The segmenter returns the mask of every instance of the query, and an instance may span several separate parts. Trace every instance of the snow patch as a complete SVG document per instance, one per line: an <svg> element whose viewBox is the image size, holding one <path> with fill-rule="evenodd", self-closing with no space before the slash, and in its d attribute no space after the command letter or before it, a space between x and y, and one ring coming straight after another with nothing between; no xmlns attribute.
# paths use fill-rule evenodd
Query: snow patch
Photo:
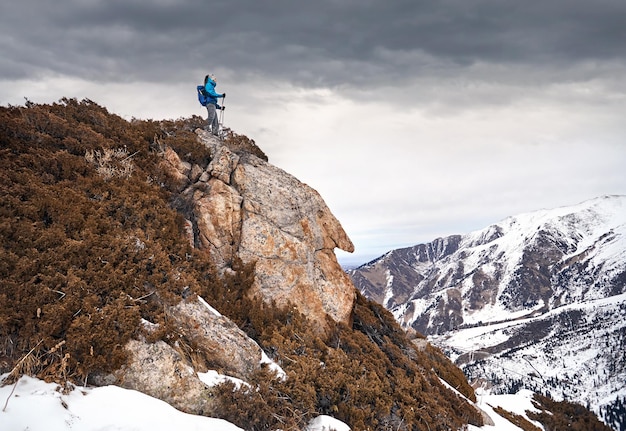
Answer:
<svg viewBox="0 0 626 431"><path fill-rule="evenodd" d="M149 321L143 318L141 318L141 322L142 326L149 332L152 332L158 329L159 327L159 325L155 323Z"/></svg>
<svg viewBox="0 0 626 431"><path fill-rule="evenodd" d="M382 302L383 307L387 307L389 303L393 298L394 297L393 286L393 282L394 278L391 274L389 270L388 269L385 273L386 283L385 292L385 296Z"/></svg>
<svg viewBox="0 0 626 431"><path fill-rule="evenodd" d="M494 408L498 407L521 416L529 420L526 411L538 412L532 403L533 392L526 390L520 390L517 394L499 395L491 395L487 393L483 393L479 388L475 391L478 400L477 405L481 409L493 420L494 426L486 425L480 428L472 425L468 425L468 431L520 431L521 429L506 419L495 412ZM540 423L533 421L529 421L541 429L544 429Z"/></svg>
<svg viewBox="0 0 626 431"><path fill-rule="evenodd" d="M199 302L209 309L210 312L218 317L222 317L221 313L220 313L206 302L202 297L198 296L198 298Z"/></svg>
<svg viewBox="0 0 626 431"><path fill-rule="evenodd" d="M177 410L165 402L136 391L113 386L106 386L94 388L77 387L66 395L57 390L58 385L23 375L16 385L0 386L0 399L4 402L8 400L6 411L0 411L0 430L59 431L120 431L124 430L141 431L168 431L182 429L189 431L242 431L240 428L224 420L188 414Z"/></svg>
<svg viewBox="0 0 626 431"><path fill-rule="evenodd" d="M262 357L260 363L262 364L266 364L276 375L280 380L284 381L287 379L287 375L285 371L276 363L269 358L265 353L266 352L262 351Z"/></svg>
<svg viewBox="0 0 626 431"><path fill-rule="evenodd" d="M230 382L234 384L236 390L239 390L243 386L250 388L251 386L246 382L240 379L233 377L221 374L214 370L210 370L205 373L197 373L198 377L206 386L211 387L219 385L223 383Z"/></svg>
<svg viewBox="0 0 626 431"><path fill-rule="evenodd" d="M332 417L324 415L321 415L311 420L305 429L305 431L351 431L351 428L347 424Z"/></svg>
<svg viewBox="0 0 626 431"><path fill-rule="evenodd" d="M69 393L63 395L58 385L27 376L22 376L15 385L0 386L0 400L7 405L4 411L0 410L0 430L57 431L165 431L177 430L194 431L244 431L226 420L184 413L174 408L165 402L136 391L113 386L94 387L76 387ZM309 422L306 431L350 431L350 427L340 421L329 416L318 416ZM216 382L222 378L248 385L241 380L226 376L221 376L215 371L197 374L205 382ZM4 374L0 378L1 383L8 374Z"/></svg>

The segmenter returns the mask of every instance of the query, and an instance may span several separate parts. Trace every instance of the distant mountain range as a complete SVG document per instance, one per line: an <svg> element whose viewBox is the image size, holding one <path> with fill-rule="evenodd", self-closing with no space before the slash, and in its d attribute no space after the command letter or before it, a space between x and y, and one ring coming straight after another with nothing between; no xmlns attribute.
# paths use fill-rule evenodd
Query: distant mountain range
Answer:
<svg viewBox="0 0 626 431"><path fill-rule="evenodd" d="M626 196L603 196L577 205L533 212L508 218L479 231L437 239L429 243L391 251L371 262L348 272L354 283L364 295L384 305L406 329L411 328L426 335L462 367L467 376L477 385L489 386L497 393L513 392L522 387L587 405L616 429L625 429L624 412L626 369Z"/></svg>

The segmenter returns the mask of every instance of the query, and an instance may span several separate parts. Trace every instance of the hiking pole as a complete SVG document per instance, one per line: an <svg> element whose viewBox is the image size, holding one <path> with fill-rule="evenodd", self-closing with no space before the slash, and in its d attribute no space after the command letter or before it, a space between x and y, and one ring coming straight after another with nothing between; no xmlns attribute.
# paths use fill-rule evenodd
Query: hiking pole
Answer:
<svg viewBox="0 0 626 431"><path fill-rule="evenodd" d="M222 108L220 114L220 119L219 121L222 129L224 128L223 121L224 117L224 113L225 109L224 110L225 102L225 93L224 96L222 99Z"/></svg>

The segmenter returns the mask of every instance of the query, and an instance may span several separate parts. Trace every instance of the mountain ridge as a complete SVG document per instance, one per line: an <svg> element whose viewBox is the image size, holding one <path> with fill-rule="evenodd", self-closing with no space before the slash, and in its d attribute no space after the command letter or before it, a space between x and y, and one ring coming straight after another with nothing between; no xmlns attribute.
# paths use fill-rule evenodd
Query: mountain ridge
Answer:
<svg viewBox="0 0 626 431"><path fill-rule="evenodd" d="M374 261L348 272L359 290L389 309L403 326L424 333L462 367L471 380L485 382L504 392L520 387L538 391L548 391L558 397L590 403L596 412L608 417L614 403L618 412L624 396L613 383L626 378L626 365L623 359L606 354L605 360L600 345L623 349L626 329L620 321L625 306L626 275L626 195L606 195L574 205L531 212L509 217L485 228L465 234L439 238L430 243L390 251ZM565 333L579 341L580 364L564 363L550 370L550 361L556 361L559 354L568 355ZM566 364L580 380L593 389L587 399L573 384L564 383L558 372L567 374ZM512 372L503 372L504 363L510 369L524 369L523 376L544 375L553 379L553 384L546 384L541 377L538 383L529 383ZM480 329L485 335L471 342L465 339ZM602 365L600 378L595 375L594 360ZM529 357L536 357L534 368L528 362ZM583 305L596 303L598 310Z"/></svg>

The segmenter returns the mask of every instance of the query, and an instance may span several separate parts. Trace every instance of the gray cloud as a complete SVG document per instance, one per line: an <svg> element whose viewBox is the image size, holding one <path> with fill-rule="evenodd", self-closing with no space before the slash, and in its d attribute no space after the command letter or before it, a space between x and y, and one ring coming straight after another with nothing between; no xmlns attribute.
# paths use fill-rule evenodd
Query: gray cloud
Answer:
<svg viewBox="0 0 626 431"><path fill-rule="evenodd" d="M385 78L402 81L405 76L465 69L477 63L546 66L557 64L561 67L591 61L623 61L626 56L626 3L619 0L584 1L580 0L560 1L503 2L499 0L397 1L346 1L326 0L314 2L233 0L205 2L197 0L61 1L53 2L27 0L3 5L0 21L3 57L0 67L3 76L34 76L44 68L60 73L112 81L139 79L164 80L180 78L182 70L215 65L242 74L269 75L304 85L360 85Z"/></svg>

